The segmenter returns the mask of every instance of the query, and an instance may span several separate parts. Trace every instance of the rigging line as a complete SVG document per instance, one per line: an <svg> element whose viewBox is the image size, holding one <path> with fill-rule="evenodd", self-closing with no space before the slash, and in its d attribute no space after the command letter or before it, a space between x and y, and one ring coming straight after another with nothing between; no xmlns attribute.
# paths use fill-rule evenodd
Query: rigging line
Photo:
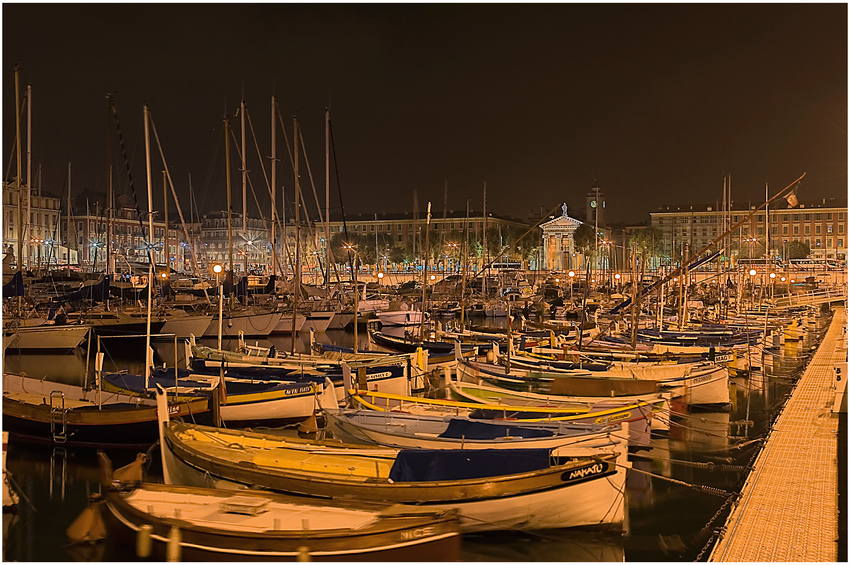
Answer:
<svg viewBox="0 0 850 565"><path fill-rule="evenodd" d="M301 147L304 149L303 153L308 175L316 203L320 223L324 222L320 203L318 197L309 161L307 157L306 147L303 138L303 131L299 127L299 138L301 143Z"/></svg>
<svg viewBox="0 0 850 565"><path fill-rule="evenodd" d="M332 126L332 121L328 118L328 129L330 136L330 141L334 162L334 169L340 204L340 208L342 216L343 227L343 231L346 242L349 240L346 218L341 190L341 186L339 180L339 172ZM351 273L354 273L354 268L352 255L350 249L348 252L348 259ZM338 273L337 275L337 282L340 282ZM355 292L357 292L358 288L355 288ZM355 317L356 319L357 312L355 312Z"/></svg>
<svg viewBox="0 0 850 565"><path fill-rule="evenodd" d="M706 485L700 485L679 480L640 469L633 466L628 466L628 471L635 471L639 473L647 475L651 477L663 480L695 490L716 496L727 497L735 497L739 496L739 493L731 492L719 488ZM617 466L623 466L618 463Z"/></svg>
<svg viewBox="0 0 850 565"><path fill-rule="evenodd" d="M266 230L268 230L268 224L262 211L262 208L259 204L257 196L251 178L247 177L248 184L251 189L252 194L260 215L260 218L264 225ZM286 243L285 232L282 231L284 242L283 240L283 245L290 263L292 263L292 259L290 254L288 245ZM237 143L235 146L238 160L241 159L241 152ZM275 248L273 251L279 265L282 264ZM243 227L243 237L247 235L247 228ZM230 132L236 143L235 135L232 131Z"/></svg>
<svg viewBox="0 0 850 565"><path fill-rule="evenodd" d="M168 167L165 158L160 139L154 123L150 110L148 110L148 118L156 140L160 155L168 180L175 203L180 219L184 234L190 233L187 228L181 207L177 196L175 187ZM200 278L201 274L194 252L191 255L196 275ZM202 287L208 303L212 305L206 286ZM151 260L153 263L153 250L151 250ZM166 256L169 251L165 249ZM167 238L167 230L166 232L166 240ZM151 280L148 284L152 284Z"/></svg>
<svg viewBox="0 0 850 565"><path fill-rule="evenodd" d="M140 229L144 237L145 228L142 214L140 210L138 199L132 177L132 174L123 136L123 131L120 125L117 111L117 107L112 96L109 94L109 100L118 134L118 138L127 175L128 182L130 187L134 202L136 214L139 221Z"/></svg>

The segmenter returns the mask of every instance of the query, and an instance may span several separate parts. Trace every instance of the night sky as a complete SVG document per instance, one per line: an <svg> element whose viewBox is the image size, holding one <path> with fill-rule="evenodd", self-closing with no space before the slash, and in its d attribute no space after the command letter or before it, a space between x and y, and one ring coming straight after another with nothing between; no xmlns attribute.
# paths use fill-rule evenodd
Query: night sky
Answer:
<svg viewBox="0 0 850 565"><path fill-rule="evenodd" d="M481 209L485 181L488 212L520 218L567 203L578 207L596 180L608 198L608 220L638 223L663 204L713 204L721 198L724 174L731 174L735 201L762 198L766 182L774 193L806 171L799 198L805 200L847 196L847 4L378 4L3 4L3 130L4 180L14 176L14 66L19 65L22 88L33 87L33 167L42 164L42 188L61 194L68 161L72 162L72 191L105 189L107 151L107 92L114 95L134 184L144 203L145 186L143 104L148 104L179 194L188 195L189 175L201 209L223 209L225 202L223 119L227 113L240 140L239 103L244 97L263 158L270 156L270 96L276 94L291 142L293 116L298 116L319 197L324 198L324 111L330 102L337 172L332 169L333 204L337 208L337 174L346 212L411 212L417 189L421 213L430 199L436 216L442 215L445 182L450 210ZM249 135L249 170L263 205L268 199L253 140ZM130 190L113 128L116 189ZM291 199L292 167L284 160L277 177ZM234 151L234 211L241 211L241 182ZM161 194L161 163L153 166L155 194ZM278 157L286 156L282 132L278 129ZM313 200L303 160L301 182Z"/></svg>

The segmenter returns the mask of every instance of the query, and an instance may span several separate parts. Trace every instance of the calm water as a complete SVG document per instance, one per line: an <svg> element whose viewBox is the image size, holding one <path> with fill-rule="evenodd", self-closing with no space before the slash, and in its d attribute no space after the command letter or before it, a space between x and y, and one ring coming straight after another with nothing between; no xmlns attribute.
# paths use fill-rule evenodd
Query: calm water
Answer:
<svg viewBox="0 0 850 565"><path fill-rule="evenodd" d="M688 561L708 557L713 530L722 526L729 511L727 494L741 489L747 466L754 458L771 423L779 413L808 356L829 321L826 316L798 342L789 342L765 357L764 369L748 378L736 377L731 381L732 409L726 412L700 412L672 415L670 435L653 439L651 448L632 455L634 470L628 474L626 533L592 531L504 532L464 536L462 558L466 561ZM85 507L89 495L100 490L94 451L15 444L9 446L7 465L23 497L16 514L3 514L3 558L7 561L135 561L134 550L106 542L90 546L69 545L64 531ZM79 351L69 356L6 356L6 370L76 383L93 370L94 352ZM106 350L105 369L140 370L143 343L117 345L113 339ZM183 363L183 348L167 343L154 345L158 363ZM352 346L354 334L337 331L318 336L319 341ZM136 453L116 449L108 452L116 468L133 460ZM278 349L290 350L290 337L271 338ZM304 350L308 337L302 336L295 349ZM366 347L369 339L361 332L360 347Z"/></svg>

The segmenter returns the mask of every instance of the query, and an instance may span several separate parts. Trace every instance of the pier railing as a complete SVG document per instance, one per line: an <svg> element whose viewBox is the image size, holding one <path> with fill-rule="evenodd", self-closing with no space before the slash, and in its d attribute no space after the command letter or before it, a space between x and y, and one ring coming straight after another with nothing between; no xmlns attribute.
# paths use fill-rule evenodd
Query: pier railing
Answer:
<svg viewBox="0 0 850 565"><path fill-rule="evenodd" d="M821 304L845 301L847 300L847 290L846 286L833 288L821 289L775 297L775 308L781 308Z"/></svg>

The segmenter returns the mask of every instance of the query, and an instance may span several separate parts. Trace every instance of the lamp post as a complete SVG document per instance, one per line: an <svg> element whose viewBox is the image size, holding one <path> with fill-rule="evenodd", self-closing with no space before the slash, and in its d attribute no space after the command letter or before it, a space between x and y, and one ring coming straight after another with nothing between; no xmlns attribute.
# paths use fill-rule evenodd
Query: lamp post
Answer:
<svg viewBox="0 0 850 565"><path fill-rule="evenodd" d="M380 297L380 291L382 284L381 285L383 277L384 279L385 274L382 270L377 273L378 283L379 289L378 294Z"/></svg>
<svg viewBox="0 0 850 565"><path fill-rule="evenodd" d="M575 276L575 271L571 270L568 272L568 276L570 280L570 300L572 303L573 297L573 279Z"/></svg>
<svg viewBox="0 0 850 565"><path fill-rule="evenodd" d="M219 288L219 312L217 342L218 349L221 350L222 346L222 329L223 307L223 286L219 284L219 276L222 271L222 264L214 264L213 269L216 275L216 283Z"/></svg>
<svg viewBox="0 0 850 565"><path fill-rule="evenodd" d="M769 276L771 280L771 298L773 298L775 293L775 285L776 273L772 272L769 275Z"/></svg>

